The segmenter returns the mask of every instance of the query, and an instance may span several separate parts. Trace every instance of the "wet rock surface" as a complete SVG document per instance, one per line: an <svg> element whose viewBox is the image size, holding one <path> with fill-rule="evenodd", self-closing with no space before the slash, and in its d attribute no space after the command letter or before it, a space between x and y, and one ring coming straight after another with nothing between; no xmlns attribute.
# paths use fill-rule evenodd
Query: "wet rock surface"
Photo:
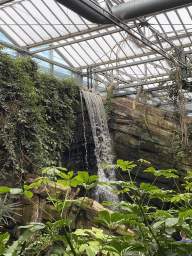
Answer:
<svg viewBox="0 0 192 256"><path fill-rule="evenodd" d="M137 181L138 185L142 182L152 183L155 177L152 173L146 173L142 171L150 166L152 166L157 170L175 169L179 170L179 174L182 178L191 167L191 162L186 160L182 163L174 154L172 149L173 133L180 128L173 114L173 113L148 105L140 103L136 103L136 107L134 111L133 106L133 102L127 98L118 97L113 99L113 108L109 122L110 133L113 141L113 150L116 156L116 159L120 159L132 161L139 165L138 159L143 159L149 161L151 165L143 163L137 177ZM173 189L175 185L173 181L164 177L159 177L156 182L156 185L160 188L169 189ZM123 172L120 174L127 180L129 180L129 176ZM192 121L191 117L186 117L187 123L191 123ZM133 179L137 171L137 168L135 168L132 173Z"/></svg>

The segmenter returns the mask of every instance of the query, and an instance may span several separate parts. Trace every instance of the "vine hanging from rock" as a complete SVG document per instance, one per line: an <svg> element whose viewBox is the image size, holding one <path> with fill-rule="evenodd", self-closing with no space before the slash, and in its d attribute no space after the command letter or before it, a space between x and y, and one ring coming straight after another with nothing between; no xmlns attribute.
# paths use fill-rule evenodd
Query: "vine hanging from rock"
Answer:
<svg viewBox="0 0 192 256"><path fill-rule="evenodd" d="M191 69L191 65L188 65L187 68L186 76L182 76L182 71L179 65L175 62L171 71L169 75L170 79L171 79L171 83L168 84L167 89L167 94L170 101L173 104L174 108L174 112L177 122L179 123L180 129L175 133L173 142L174 152L178 155L178 154L183 157L189 157L189 154L186 152L191 152L190 148L188 144L188 138L191 134L188 134L189 130L188 124L187 126L185 103L186 103L186 97L184 93L184 92L188 91L191 92L192 90L192 86L190 80L191 74L192 76ZM178 148L178 152L175 152L177 150ZM190 100L189 97L187 100ZM175 145L178 144L177 146Z"/></svg>

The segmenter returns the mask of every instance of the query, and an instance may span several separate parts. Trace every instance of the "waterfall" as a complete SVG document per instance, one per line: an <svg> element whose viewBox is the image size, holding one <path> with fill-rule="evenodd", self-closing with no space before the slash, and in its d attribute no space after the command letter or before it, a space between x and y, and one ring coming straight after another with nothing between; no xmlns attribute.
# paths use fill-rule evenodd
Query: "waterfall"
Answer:
<svg viewBox="0 0 192 256"><path fill-rule="evenodd" d="M101 97L95 93L83 90L82 93L85 100L89 116L94 141L95 145L95 155L97 160L98 174L96 174L100 177L99 181L101 182L110 181L114 181L116 178L115 171L111 169L110 170L106 169L104 171L101 165L103 163L108 164L112 164L113 158L111 151L111 141L109 133L108 126L106 118L105 111ZM92 198L96 200L100 203L104 201L117 202L119 201L118 196L115 194L111 193L111 191L103 186L97 184L92 191Z"/></svg>

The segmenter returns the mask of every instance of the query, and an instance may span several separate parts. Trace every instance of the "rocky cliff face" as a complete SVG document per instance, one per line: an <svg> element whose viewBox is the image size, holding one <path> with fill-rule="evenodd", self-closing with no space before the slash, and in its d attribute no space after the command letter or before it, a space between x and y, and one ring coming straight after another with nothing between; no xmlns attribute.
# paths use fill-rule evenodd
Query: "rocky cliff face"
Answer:
<svg viewBox="0 0 192 256"><path fill-rule="evenodd" d="M158 170L161 169L168 169L173 168L179 170L180 177L184 176L187 170L191 170L191 161L188 159L179 159L175 153L173 148L174 146L174 133L179 130L179 126L173 114L164 110L141 103L137 103L135 109L133 109L133 101L126 98L113 98L113 106L114 106L109 123L109 127L113 142L113 148L117 159L129 160L137 162L140 159L144 159L150 162L153 167ZM151 182L154 180L154 176L149 174L143 173L142 168L138 176L138 182L142 182L143 180ZM169 184L165 178L158 178L158 185L166 189L170 189L175 184L169 182ZM192 118L188 117L186 119L187 123L191 123ZM189 148L192 144L189 139ZM144 169L150 165L145 164Z"/></svg>

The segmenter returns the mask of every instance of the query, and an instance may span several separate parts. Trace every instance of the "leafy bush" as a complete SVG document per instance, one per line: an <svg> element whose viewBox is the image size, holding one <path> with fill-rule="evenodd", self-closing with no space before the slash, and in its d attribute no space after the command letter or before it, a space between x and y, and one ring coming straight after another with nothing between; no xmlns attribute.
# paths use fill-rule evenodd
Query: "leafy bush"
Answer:
<svg viewBox="0 0 192 256"><path fill-rule="evenodd" d="M43 170L45 177L39 178L36 182L17 191L19 193L27 196L32 197L31 189L49 181L50 176L54 176L55 184L58 183L66 187L73 186L75 187L79 185L84 187L86 192L97 184L103 185L112 188L116 185L120 185L121 189L113 192L120 194L128 193L132 199L133 203L122 201L116 204L120 210L111 214L107 210L99 212L99 217L95 217L95 222L104 226L108 233L98 228L93 228L89 230L83 229L72 230L72 222L76 221L68 218L64 219L62 217L63 210L68 208L72 203L79 205L79 210L84 203L84 200L61 200L57 198L48 197L55 207L60 219L45 223L31 223L20 228L27 230L14 243L2 252L1 250L2 255L23 255L23 245L35 234L41 237L41 243L43 243L42 236L47 237L55 244L52 248L46 255L71 255L75 256L86 255L90 256L101 255L119 256L134 255L167 255L180 255L192 253L192 244L178 243L174 242L174 234L182 229L190 239L192 236L192 232L191 228L192 222L191 218L192 212L191 206L192 194L192 172L188 172L184 186L186 192L160 189L153 184L145 183L144 182L137 186L135 181L131 180L127 182L123 181L97 182L98 176L91 176L86 172L78 172L77 176L73 177L73 172L67 172L63 169L52 167ZM178 179L177 171L172 169L166 170L156 170L152 167L148 167L145 172L153 173L155 179L162 175L169 179ZM102 165L105 167L124 171L130 173L135 166L133 162L118 160L116 165ZM163 205L170 202L171 206L167 211L163 209L158 209L150 205L150 201L155 198L161 200ZM120 227L126 231L131 227L136 233L130 233L116 236L115 232ZM17 189L1 188L0 193L9 191L15 195ZM33 244L37 244L39 240L35 241L28 247L33 250ZM143 204L146 198L148 199L148 204ZM44 249L44 247L40 247L39 252ZM40 255L38 254L29 254L32 255ZM58 232L62 229L62 233Z"/></svg>
<svg viewBox="0 0 192 256"><path fill-rule="evenodd" d="M79 107L80 102L79 89L79 85L71 79L61 79L57 78L52 75L39 72L37 64L29 58L25 59L12 59L7 54L0 52L0 116L1 120L0 125L0 163L1 175L11 175L14 173L20 174L27 171L36 171L44 166L60 164L60 153L69 143L73 136L73 127Z"/></svg>

